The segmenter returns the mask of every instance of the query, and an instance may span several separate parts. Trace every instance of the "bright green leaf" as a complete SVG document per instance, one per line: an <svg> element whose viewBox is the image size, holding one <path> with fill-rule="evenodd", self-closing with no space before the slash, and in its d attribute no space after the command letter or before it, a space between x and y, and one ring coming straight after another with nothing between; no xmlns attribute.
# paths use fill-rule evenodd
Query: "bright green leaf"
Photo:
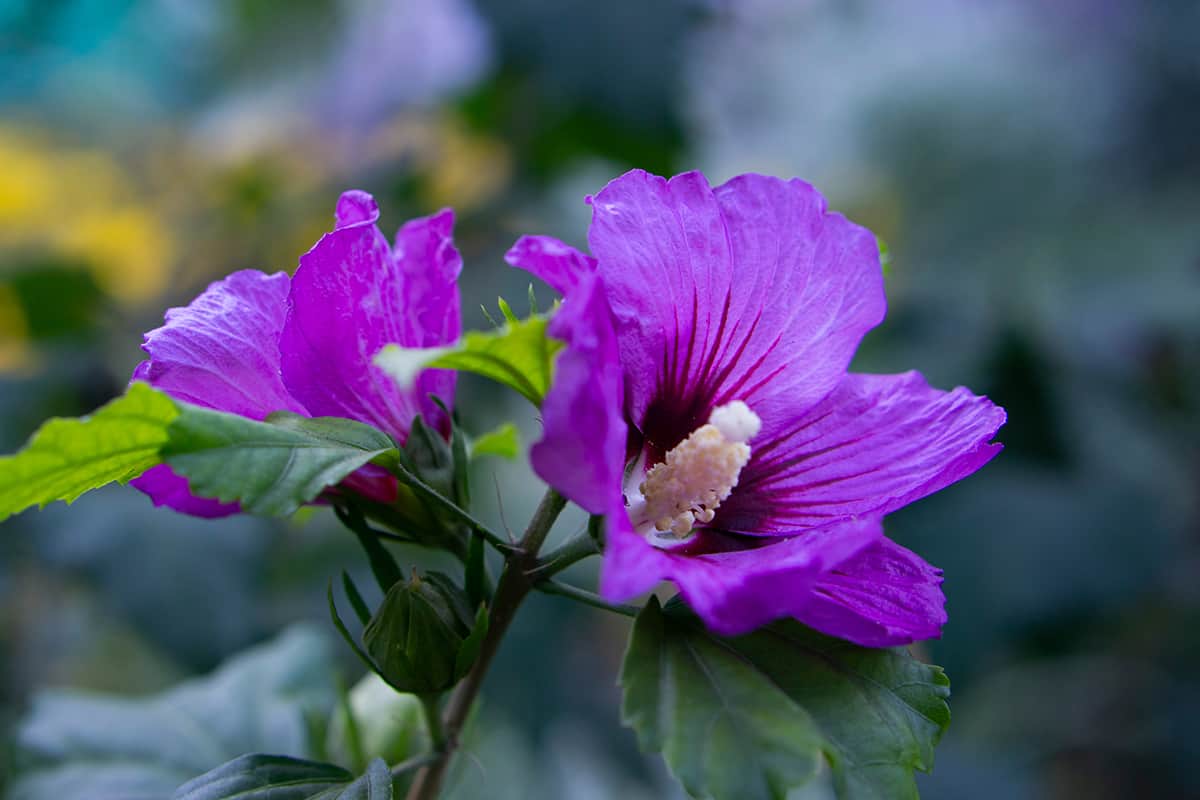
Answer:
<svg viewBox="0 0 1200 800"><path fill-rule="evenodd" d="M903 650L871 650L823 636L791 620L775 623L746 636L729 639L709 635L695 618L675 605L664 611L653 598L636 621L622 671L623 720L634 728L644 749L662 752L668 765L691 794L703 797L783 800L789 790L809 782L821 768L822 755L832 768L835 789L840 800L917 798L913 770L932 768L933 748L949 721L948 682L940 668L920 663Z"/></svg>
<svg viewBox="0 0 1200 800"><path fill-rule="evenodd" d="M539 407L550 385L555 357L564 344L546 335L548 317L535 314L524 320L517 319L506 304L501 304L506 322L496 330L487 332L468 332L457 343L445 347L418 349L406 349L396 345L388 345L375 358L375 364L385 371L403 387L412 387L420 370L432 368L444 368L479 374L516 390Z"/></svg>
<svg viewBox="0 0 1200 800"><path fill-rule="evenodd" d="M77 419L52 419L43 424L19 453L0 458L0 520L34 505L41 507L58 499L70 503L86 492L114 481L126 483L159 462L158 450L167 440L168 426L180 411L169 397L138 381L131 385L125 395L111 401L90 416Z"/></svg>
<svg viewBox="0 0 1200 800"><path fill-rule="evenodd" d="M356 779L346 770L333 765L273 755L254 754L242 756L218 767L180 787L172 796L172 800L298 800L393 800L391 772L382 760L377 758L370 763L365 774Z"/></svg>
<svg viewBox="0 0 1200 800"><path fill-rule="evenodd" d="M483 434L472 442L471 451L472 458L491 455L513 460L519 455L520 449L518 428L512 423L507 422L488 432Z"/></svg>
<svg viewBox="0 0 1200 800"><path fill-rule="evenodd" d="M239 502L247 512L281 516L291 514L301 505L316 498L320 492L376 458L383 460L395 453L395 445L387 435L367 425L342 418L307 418L285 413L274 414L262 422L230 414L182 404L181 412L168 429L169 439L160 451L166 463L188 479L191 490L199 496L216 498L224 502Z"/></svg>

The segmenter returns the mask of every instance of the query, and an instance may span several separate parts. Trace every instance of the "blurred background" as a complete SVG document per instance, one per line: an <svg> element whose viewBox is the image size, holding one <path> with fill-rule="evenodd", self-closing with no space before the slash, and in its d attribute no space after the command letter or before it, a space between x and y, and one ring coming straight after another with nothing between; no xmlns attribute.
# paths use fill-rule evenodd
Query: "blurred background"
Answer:
<svg viewBox="0 0 1200 800"><path fill-rule="evenodd" d="M951 623L920 652L952 676L954 721L921 788L925 799L1200 797L1200 224L1200 5L1186 0L920 1L788 0L225 0L0 0L0 450L14 451L46 416L84 414L121 391L138 359L141 334L229 270L288 270L329 225L341 189L366 188L381 201L384 231L447 204L457 208L466 324L482 328L498 294L522 308L527 281L500 260L518 234L540 231L583 246L589 214L582 198L634 165L665 175L698 167L715 183L747 170L804 178L890 244L889 320L866 339L855 368L889 373L917 367L944 389L963 382L1008 408L1004 454L981 474L889 518L888 533L944 569ZM104 796L79 765L137 782L151 799L218 761L161 752L174 683L206 673L251 645L227 681L188 684L192 703L227 706L235 683L272 719L303 697L306 712L331 706L335 672L351 684L360 673L332 637L323 589L340 568L367 576L357 545L321 510L281 525L247 517L208 523L157 510L135 490L116 489L8 520L0 529L0 793L30 799ZM628 622L541 595L529 602L496 665L455 798L675 798L658 758L644 759L619 721L615 679ZM481 463L474 488L483 516L522 524L541 489L520 464ZM465 426L475 434L514 416L531 442L538 426L516 395L464 379L459 395ZM111 693L106 709L138 719L147 741L114 743L83 729L67 686ZM594 564L572 576L587 585Z"/></svg>

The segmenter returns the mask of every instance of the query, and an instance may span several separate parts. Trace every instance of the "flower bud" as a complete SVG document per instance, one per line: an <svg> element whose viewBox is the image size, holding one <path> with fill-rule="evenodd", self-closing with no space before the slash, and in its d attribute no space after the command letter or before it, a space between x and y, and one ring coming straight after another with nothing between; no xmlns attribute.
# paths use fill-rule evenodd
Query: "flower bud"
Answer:
<svg viewBox="0 0 1200 800"><path fill-rule="evenodd" d="M438 693L450 688L464 676L474 662L486 625L486 616L483 612L473 621L465 593L445 575L432 572L421 577L414 574L411 580L393 585L363 632L363 642L380 675L397 690L419 694Z"/></svg>

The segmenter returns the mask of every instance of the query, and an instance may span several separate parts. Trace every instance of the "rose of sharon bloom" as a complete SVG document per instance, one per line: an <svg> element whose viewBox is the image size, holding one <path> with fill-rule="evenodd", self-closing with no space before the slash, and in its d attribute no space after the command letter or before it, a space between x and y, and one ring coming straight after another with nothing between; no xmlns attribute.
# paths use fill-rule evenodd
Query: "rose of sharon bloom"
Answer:
<svg viewBox="0 0 1200 800"><path fill-rule="evenodd" d="M168 310L164 326L146 333L143 348L149 357L135 368L132 379L145 381L179 400L260 420L275 411L355 419L376 427L403 443L417 413L448 436L450 421L430 396L452 403L456 374L441 370L423 371L411 391L404 391L372 364L372 357L389 342L424 348L453 342L462 331L457 280L463 262L452 241L453 212L449 209L405 223L391 246L375 224L380 214L373 197L361 191L348 191L338 201L335 227L301 258L295 275L242 270L214 283L187 307ZM197 516L216 517L238 512L238 506L191 495L186 480L161 464L131 483L160 504ZM344 481L354 490L387 503L395 498L396 482L380 468L366 466Z"/></svg>
<svg viewBox="0 0 1200 800"><path fill-rule="evenodd" d="M961 387L948 393L930 387L919 374L869 375L846 372L862 336L885 317L885 296L876 239L869 231L826 209L824 198L803 181L744 174L714 189L695 171L668 180L635 170L611 182L591 199L590 257L548 237L524 237L509 251L509 263L527 269L565 295L549 333L567 342L543 408L545 435L531 453L536 472L570 499L608 519L601 592L613 601L625 600L669 579L712 630L728 635L742 634L776 618L793 617L823 632L868 646L890 646L935 637L946 620L940 570L883 536L882 516L976 471L1001 449L990 441L1006 417L1002 409Z"/></svg>

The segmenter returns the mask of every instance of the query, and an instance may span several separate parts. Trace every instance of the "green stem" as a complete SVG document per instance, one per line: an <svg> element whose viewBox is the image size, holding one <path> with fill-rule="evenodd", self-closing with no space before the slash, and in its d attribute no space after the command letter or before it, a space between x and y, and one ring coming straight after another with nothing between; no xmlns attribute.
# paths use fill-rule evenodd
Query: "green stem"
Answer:
<svg viewBox="0 0 1200 800"><path fill-rule="evenodd" d="M421 479L402 464L397 462L393 467L394 474L402 481L433 504L440 507L483 537L490 544L502 553L511 553L515 547L466 511L425 483Z"/></svg>
<svg viewBox="0 0 1200 800"><path fill-rule="evenodd" d="M439 693L418 694L431 743L431 748L435 753L439 753L445 749L446 739L442 724L439 703Z"/></svg>
<svg viewBox="0 0 1200 800"><path fill-rule="evenodd" d="M474 665L452 694L443 716L445 743L437 758L418 773L407 795L407 800L433 800L438 796L453 754L459 744L459 736L499 646L520 605L534 585L529 575L537 566L537 554L566 503L566 499L550 488L543 498L516 549L511 548L497 586L489 616L489 627Z"/></svg>
<svg viewBox="0 0 1200 800"><path fill-rule="evenodd" d="M630 617L636 617L640 611L636 606L609 603L600 596L596 594L571 585L548 579L536 583L535 588L543 593L564 596L593 607Z"/></svg>
<svg viewBox="0 0 1200 800"><path fill-rule="evenodd" d="M591 534L585 531L569 540L562 545L546 554L539 562L537 566L529 576L536 580L547 579L583 559L598 554L600 550L596 541Z"/></svg>

